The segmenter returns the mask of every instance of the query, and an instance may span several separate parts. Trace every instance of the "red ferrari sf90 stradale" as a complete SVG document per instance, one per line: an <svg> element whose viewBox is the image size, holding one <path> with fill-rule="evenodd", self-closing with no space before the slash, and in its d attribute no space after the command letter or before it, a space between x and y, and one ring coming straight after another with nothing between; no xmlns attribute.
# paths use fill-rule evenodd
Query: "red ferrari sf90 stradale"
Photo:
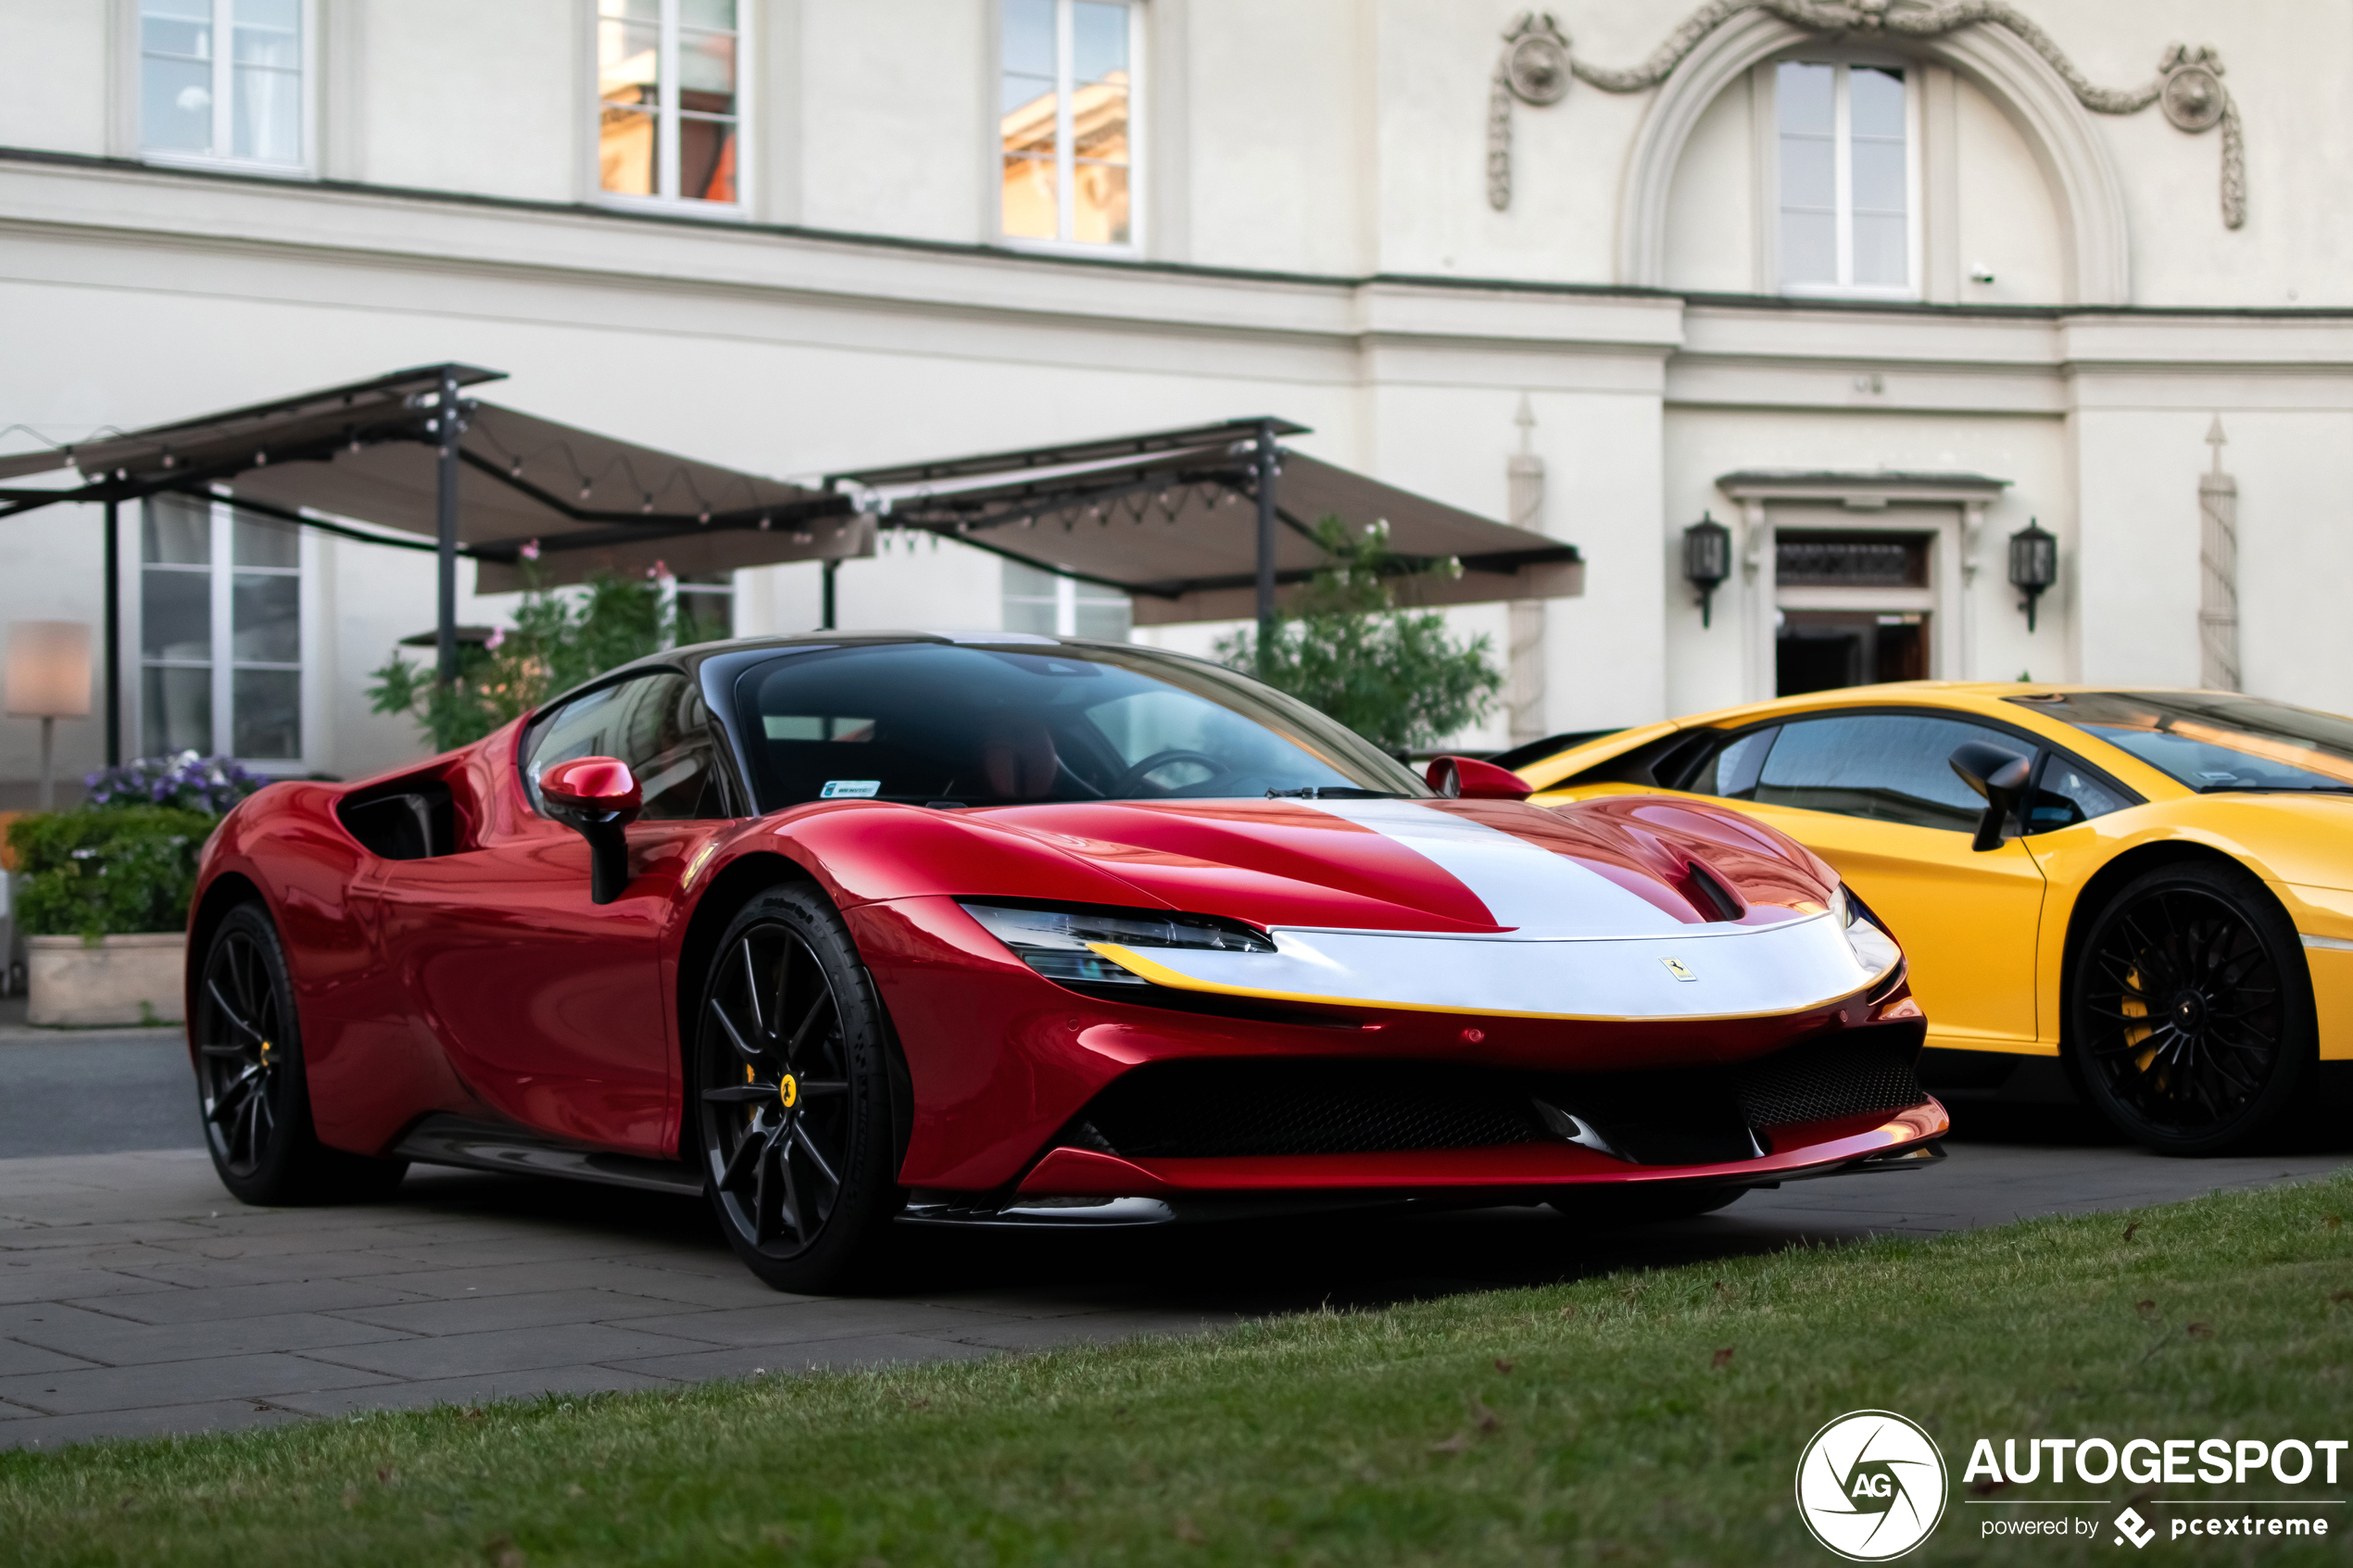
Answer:
<svg viewBox="0 0 2353 1568"><path fill-rule="evenodd" d="M383 1189L417 1160L707 1194L742 1260L778 1286L820 1290L841 1283L887 1223L1111 1225L1325 1205L1529 1202L1620 1216L1702 1212L1758 1184L1932 1159L1948 1121L1913 1075L1923 1027L1896 945L1815 856L1762 824L1702 804L1635 797L1537 809L1515 776L1474 760L1441 759L1428 782L1307 707L1215 665L1136 646L1040 637L904 633L759 639L679 649L617 670L472 746L361 784L278 784L240 804L207 847L190 934L190 1037L215 1165L236 1197L274 1204Z"/></svg>

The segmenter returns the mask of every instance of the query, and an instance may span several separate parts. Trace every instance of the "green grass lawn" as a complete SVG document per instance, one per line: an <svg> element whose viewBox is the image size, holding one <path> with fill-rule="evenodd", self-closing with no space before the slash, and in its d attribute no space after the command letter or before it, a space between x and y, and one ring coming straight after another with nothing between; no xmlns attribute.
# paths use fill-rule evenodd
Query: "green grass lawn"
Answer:
<svg viewBox="0 0 2353 1568"><path fill-rule="evenodd" d="M0 1455L0 1559L24 1563L913 1563L1831 1562L1795 1519L1792 1479L1801 1446L1829 1418L1860 1407L1893 1408L1936 1434L1956 1481L1946 1523L1909 1562L2137 1560L2108 1541L1982 1541L1986 1507L1959 1480L1974 1436L2353 1436L2347 1367L2353 1349L2353 1173L2322 1183L1945 1237L1807 1250L1365 1311L1286 1318L1213 1335L865 1374L779 1378L646 1394L380 1415L208 1437ZM2158 1541L2151 1560L2344 1562L2353 1508L2334 1508L2339 1534L2303 1543ZM2133 1497L2122 1480L2102 1487L2010 1487L1994 1496ZM2259 1486L2214 1497L2275 1497Z"/></svg>

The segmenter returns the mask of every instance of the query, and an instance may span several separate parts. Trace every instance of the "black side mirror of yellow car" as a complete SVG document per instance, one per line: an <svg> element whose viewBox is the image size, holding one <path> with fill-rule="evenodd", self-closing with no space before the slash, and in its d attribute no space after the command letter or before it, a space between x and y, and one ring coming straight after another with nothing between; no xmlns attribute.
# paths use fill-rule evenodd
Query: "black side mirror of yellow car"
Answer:
<svg viewBox="0 0 2353 1568"><path fill-rule="evenodd" d="M2004 841L2006 824L2016 815L2031 772L2032 758L1987 743L1969 742L1957 747L1948 759L1953 771L1987 802L1976 830L1971 848L1979 853L1998 849Z"/></svg>

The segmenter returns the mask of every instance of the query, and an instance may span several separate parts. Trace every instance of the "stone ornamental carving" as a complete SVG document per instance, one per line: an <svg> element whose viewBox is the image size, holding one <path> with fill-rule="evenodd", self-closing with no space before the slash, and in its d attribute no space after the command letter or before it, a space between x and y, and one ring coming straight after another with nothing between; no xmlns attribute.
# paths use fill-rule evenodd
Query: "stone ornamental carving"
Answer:
<svg viewBox="0 0 2353 1568"><path fill-rule="evenodd" d="M1490 106L1489 195L1491 207L1500 211L1509 207L1511 109L1514 97L1539 107L1557 102L1566 94L1570 82L1571 59L1567 39L1551 14L1525 13L1504 35L1505 46L1491 86Z"/></svg>
<svg viewBox="0 0 2353 1568"><path fill-rule="evenodd" d="M2213 447L2210 470L2199 477L2201 523L2199 636L2201 654L2201 685L2210 690L2241 690L2236 562L2237 546L2237 488L2234 477L2222 470L2222 447L2228 441L2217 414L2204 440Z"/></svg>
<svg viewBox="0 0 2353 1568"><path fill-rule="evenodd" d="M2220 56L2211 47L2173 44L2159 61L2156 79L2136 89L2104 89L2092 83L2036 22L2001 0L1712 0L1689 16L1641 65L1618 70L1579 59L1552 14L1523 13L1507 31L1490 96L1488 183L1491 207L1507 210L1511 197L1511 115L1513 99L1539 107L1560 101L1572 77L1606 93L1626 94L1655 88L1708 35L1736 15L1755 10L1824 37L1930 40L1972 26L1992 25L2006 29L2040 55L2086 108L2103 114L2130 116L2157 103L2171 124L2192 135L2221 126L2221 207L2226 228L2238 230L2246 217L2243 128L2234 102L2224 84Z"/></svg>

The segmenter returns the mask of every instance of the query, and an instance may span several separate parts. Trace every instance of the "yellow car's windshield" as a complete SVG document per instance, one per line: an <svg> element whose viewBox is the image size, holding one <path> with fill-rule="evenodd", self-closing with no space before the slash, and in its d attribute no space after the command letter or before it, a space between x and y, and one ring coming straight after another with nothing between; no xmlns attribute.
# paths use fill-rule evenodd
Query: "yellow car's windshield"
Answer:
<svg viewBox="0 0 2353 1568"><path fill-rule="evenodd" d="M2101 738L2196 791L2353 792L2353 720L2255 697L2221 693L2078 692L2020 696L2009 700L2051 715Z"/></svg>

